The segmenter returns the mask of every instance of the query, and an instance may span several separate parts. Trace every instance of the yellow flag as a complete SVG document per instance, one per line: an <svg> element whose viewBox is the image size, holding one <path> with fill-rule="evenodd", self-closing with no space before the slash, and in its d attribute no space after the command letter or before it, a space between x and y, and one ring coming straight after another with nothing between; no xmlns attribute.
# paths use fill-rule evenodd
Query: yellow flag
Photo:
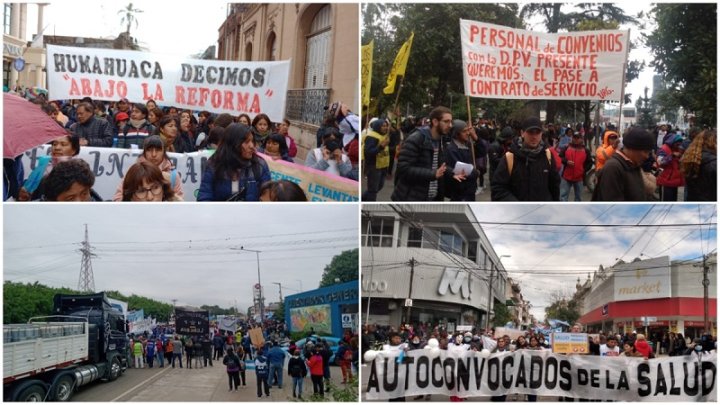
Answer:
<svg viewBox="0 0 720 405"><path fill-rule="evenodd" d="M410 37L402 46L398 52L387 80L387 86L383 90L384 94L392 94L395 89L395 84L397 76L404 76L414 36L414 32L412 32Z"/></svg>
<svg viewBox="0 0 720 405"><path fill-rule="evenodd" d="M369 44L361 47L361 69L362 91L362 106L369 106L370 102L370 96L372 76L373 51L374 45L374 39Z"/></svg>

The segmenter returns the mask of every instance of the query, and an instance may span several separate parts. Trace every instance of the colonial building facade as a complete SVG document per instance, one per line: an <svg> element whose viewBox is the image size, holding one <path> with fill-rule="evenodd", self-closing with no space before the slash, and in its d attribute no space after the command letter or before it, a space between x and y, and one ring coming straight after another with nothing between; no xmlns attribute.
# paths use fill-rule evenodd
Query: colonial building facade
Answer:
<svg viewBox="0 0 720 405"><path fill-rule="evenodd" d="M286 117L291 121L290 133L299 145L300 158L304 158L306 151L315 147L315 134L322 121L324 107L335 101L341 101L349 105L351 110L358 111L359 97L359 40L358 36L359 22L358 6L354 4L310 4L306 3L272 4L233 3L228 5L228 17L219 29L218 50L218 59L242 61L292 60L287 97Z"/></svg>

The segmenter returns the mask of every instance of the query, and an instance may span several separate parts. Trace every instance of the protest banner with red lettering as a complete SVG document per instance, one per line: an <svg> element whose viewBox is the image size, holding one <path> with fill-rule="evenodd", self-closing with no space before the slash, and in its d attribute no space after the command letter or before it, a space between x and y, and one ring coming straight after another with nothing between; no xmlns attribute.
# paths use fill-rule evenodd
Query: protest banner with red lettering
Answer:
<svg viewBox="0 0 720 405"><path fill-rule="evenodd" d="M359 200L358 182L299 165L283 161L274 161L270 158L261 154L267 162L273 180L286 179L297 183L304 190L309 201L337 201L348 202ZM95 175L95 183L92 189L104 200L111 200L126 173L142 153L142 149L133 149L90 147L82 147L78 157L86 161ZM191 153L168 153L168 157L177 170L184 194L184 201L195 201L201 183L203 170L212 153L208 150ZM48 155L52 149L49 145L42 145L25 152L24 169L27 178L36 166L40 156Z"/></svg>
<svg viewBox="0 0 720 405"><path fill-rule="evenodd" d="M607 30L574 32L554 34L529 31L475 21L461 19L460 23L465 94L474 97L512 99L604 100L620 100L628 51L629 31Z"/></svg>
<svg viewBox="0 0 720 405"><path fill-rule="evenodd" d="M262 61L256 62L191 59L173 55L122 50L68 47L47 45L47 80L50 99L80 99L87 96L93 99L115 101L126 97L132 102L143 102L153 99L160 105L238 115L245 112L252 117L260 113L266 113L272 121L278 122L285 118L286 97L290 66L290 61Z"/></svg>

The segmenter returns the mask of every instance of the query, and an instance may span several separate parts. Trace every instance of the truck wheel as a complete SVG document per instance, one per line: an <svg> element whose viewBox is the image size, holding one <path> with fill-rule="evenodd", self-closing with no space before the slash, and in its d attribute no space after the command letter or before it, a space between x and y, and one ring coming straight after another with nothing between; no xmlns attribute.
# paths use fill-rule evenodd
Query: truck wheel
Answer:
<svg viewBox="0 0 720 405"><path fill-rule="evenodd" d="M33 384L22 390L17 397L17 402L41 402L45 400L46 392L46 388L39 384Z"/></svg>
<svg viewBox="0 0 720 405"><path fill-rule="evenodd" d="M56 401L63 402L69 401L73 394L74 386L74 382L73 378L69 375L63 375L55 382L54 391L52 399Z"/></svg>
<svg viewBox="0 0 720 405"><path fill-rule="evenodd" d="M122 369L120 365L120 362L116 356L112 361L108 373L108 381L113 381L117 379L121 374L122 373Z"/></svg>

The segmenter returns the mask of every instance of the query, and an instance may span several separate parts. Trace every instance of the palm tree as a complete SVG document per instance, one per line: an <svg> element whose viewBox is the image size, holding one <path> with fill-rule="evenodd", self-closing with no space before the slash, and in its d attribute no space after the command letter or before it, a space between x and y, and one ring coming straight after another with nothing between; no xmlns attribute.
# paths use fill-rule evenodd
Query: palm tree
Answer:
<svg viewBox="0 0 720 405"><path fill-rule="evenodd" d="M129 39L130 35L130 29L133 22L134 22L137 29L138 24L136 14L144 12L142 10L133 8L133 4L129 3L125 9L118 11L118 14L124 14L121 20L121 25L127 23L126 34Z"/></svg>

